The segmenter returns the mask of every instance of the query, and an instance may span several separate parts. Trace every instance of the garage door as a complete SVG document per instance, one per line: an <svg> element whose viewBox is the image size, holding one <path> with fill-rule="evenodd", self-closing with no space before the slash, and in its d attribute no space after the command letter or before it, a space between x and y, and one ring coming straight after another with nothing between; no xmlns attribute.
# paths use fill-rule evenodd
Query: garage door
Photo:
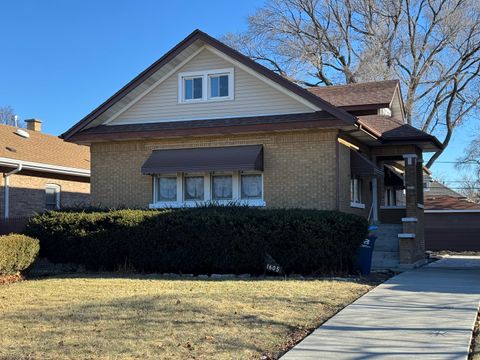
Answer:
<svg viewBox="0 0 480 360"><path fill-rule="evenodd" d="M459 251L480 251L480 212L446 212L432 213L425 211L425 236L426 250L436 251L440 250Z"/></svg>

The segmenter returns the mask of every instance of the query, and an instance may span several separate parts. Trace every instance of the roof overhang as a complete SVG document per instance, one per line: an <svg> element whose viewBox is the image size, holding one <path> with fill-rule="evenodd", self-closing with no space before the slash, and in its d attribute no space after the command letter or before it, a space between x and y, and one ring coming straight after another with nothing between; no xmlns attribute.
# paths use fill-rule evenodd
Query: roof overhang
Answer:
<svg viewBox="0 0 480 360"><path fill-rule="evenodd" d="M436 137L426 133L422 136L417 136L411 137L407 136L401 137L391 137L385 138L383 134L368 126L360 122L357 122L355 131L349 131L350 136L370 147L390 146L409 145L414 145L420 148L424 152L435 152L444 148L443 146Z"/></svg>
<svg viewBox="0 0 480 360"><path fill-rule="evenodd" d="M349 126L325 112L321 112L294 114L233 118L166 122L123 125L99 126L84 130L72 136L70 140L79 143L89 143L103 141L138 140L147 139L200 136L231 135L268 132L295 131L317 129L354 129L354 126Z"/></svg>

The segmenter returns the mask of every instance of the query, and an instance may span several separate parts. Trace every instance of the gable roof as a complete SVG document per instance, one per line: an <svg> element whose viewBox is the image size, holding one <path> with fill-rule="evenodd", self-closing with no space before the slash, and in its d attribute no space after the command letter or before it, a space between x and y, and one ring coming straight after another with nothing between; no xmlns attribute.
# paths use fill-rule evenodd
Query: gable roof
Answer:
<svg viewBox="0 0 480 360"><path fill-rule="evenodd" d="M0 137L1 141L0 150L0 162L7 162L7 159L22 162L27 162L50 165L69 168L80 169L90 171L90 152L88 147L67 142L56 136L46 134L36 131L21 129L29 134L28 138L23 137L15 133L18 128L12 126L0 124Z"/></svg>
<svg viewBox="0 0 480 360"><path fill-rule="evenodd" d="M458 198L465 198L465 196L453 190L447 186L437 181L433 180L430 184L429 190L425 192L425 197L435 197L446 196Z"/></svg>
<svg viewBox="0 0 480 360"><path fill-rule="evenodd" d="M399 80L387 80L381 81L330 86L313 87L307 88L307 90L327 101L335 106L350 110L358 109L368 107L382 108L389 107L399 86Z"/></svg>
<svg viewBox="0 0 480 360"><path fill-rule="evenodd" d="M425 199L425 211L432 210L473 210L480 211L480 204L476 203L464 198L460 198L446 195L441 195L443 196L427 197Z"/></svg>
<svg viewBox="0 0 480 360"><path fill-rule="evenodd" d="M158 71L191 45L198 41L202 42L212 47L253 70L298 96L299 96L315 106L350 125L355 124L356 118L347 112L338 108L314 94L281 76L207 34L197 29L188 36L163 56L127 84L111 97L72 127L60 136L68 141L74 135L89 125L98 117L104 113L143 83L147 81Z"/></svg>

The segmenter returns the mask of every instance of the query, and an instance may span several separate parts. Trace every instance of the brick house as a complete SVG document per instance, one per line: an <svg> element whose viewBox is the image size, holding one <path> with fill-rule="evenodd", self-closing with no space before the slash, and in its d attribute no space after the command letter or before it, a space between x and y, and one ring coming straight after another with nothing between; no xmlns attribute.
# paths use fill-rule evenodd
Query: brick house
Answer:
<svg viewBox="0 0 480 360"><path fill-rule="evenodd" d="M333 209L360 214L374 222L401 227L394 229L393 244L377 254L378 262L390 255L397 265L413 266L424 259L423 219L422 153L438 149L441 145L436 138L404 123L403 105L398 80L330 87L302 88L255 62L201 31L196 30L91 113L62 135L65 140L90 146L92 161L92 201L94 205L110 207L121 206L148 208L191 206L206 202L228 203L233 201L246 205L266 207ZM406 202L401 206L391 197L400 189L406 189ZM400 180L394 169L400 165L405 172Z"/></svg>
<svg viewBox="0 0 480 360"><path fill-rule="evenodd" d="M0 172L4 175L0 177L0 217L4 220L3 227L7 226L6 219L27 217L35 213L42 212L48 209L56 209L64 207L82 206L89 205L90 189L90 156L88 147L66 142L55 136L41 133L41 122L36 119L26 120L27 128L23 129L6 125L0 125L0 137L1 141L0 154Z"/></svg>

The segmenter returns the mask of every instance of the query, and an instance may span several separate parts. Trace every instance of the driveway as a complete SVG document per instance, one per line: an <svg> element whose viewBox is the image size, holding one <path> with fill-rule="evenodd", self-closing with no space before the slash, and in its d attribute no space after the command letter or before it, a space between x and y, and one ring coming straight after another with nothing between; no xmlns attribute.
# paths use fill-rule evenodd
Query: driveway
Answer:
<svg viewBox="0 0 480 360"><path fill-rule="evenodd" d="M462 360L467 359L473 328L477 314L480 297L480 257L450 257L438 261L422 268L405 272L390 279L338 313L281 358L285 360L302 359L373 359L435 359Z"/></svg>

